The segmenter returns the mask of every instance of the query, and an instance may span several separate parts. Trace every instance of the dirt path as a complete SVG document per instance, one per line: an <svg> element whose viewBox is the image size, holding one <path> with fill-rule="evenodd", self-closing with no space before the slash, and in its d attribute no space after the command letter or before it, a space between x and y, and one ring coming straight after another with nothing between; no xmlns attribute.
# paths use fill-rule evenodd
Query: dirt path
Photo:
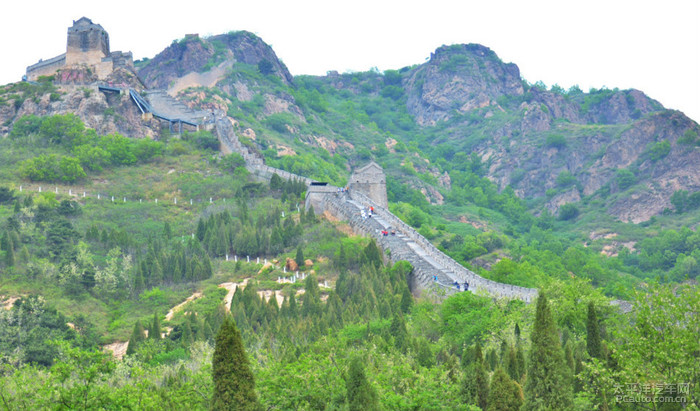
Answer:
<svg viewBox="0 0 700 411"><path fill-rule="evenodd" d="M202 292L197 291L187 298L186 300L170 309L170 310L166 315L165 317L166 321L171 321L175 313L181 309L184 305L194 300L203 296Z"/></svg>
<svg viewBox="0 0 700 411"><path fill-rule="evenodd" d="M126 353L128 346L129 342L127 341L125 342L116 342L103 346L103 351L108 352L106 351L111 351L113 356L118 359L122 359Z"/></svg>
<svg viewBox="0 0 700 411"><path fill-rule="evenodd" d="M224 288L229 291L225 297L224 300L227 310L231 311L230 310L232 299L237 287L241 286L244 287L248 284L249 278L245 278L241 283L226 282L218 285L219 287Z"/></svg>
<svg viewBox="0 0 700 411"><path fill-rule="evenodd" d="M0 304L5 310L9 310L13 307L15 302L21 298L21 297L18 296L14 297L10 297L6 300L1 300L5 297L4 296L0 296Z"/></svg>

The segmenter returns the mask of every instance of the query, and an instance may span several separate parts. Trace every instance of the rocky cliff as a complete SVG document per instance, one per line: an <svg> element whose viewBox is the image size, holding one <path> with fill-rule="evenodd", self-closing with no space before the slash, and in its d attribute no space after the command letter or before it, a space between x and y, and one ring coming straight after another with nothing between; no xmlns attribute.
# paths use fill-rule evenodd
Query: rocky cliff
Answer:
<svg viewBox="0 0 700 411"><path fill-rule="evenodd" d="M128 94L104 93L98 91L97 84L92 81L90 71L85 69L72 69L59 72L54 81L34 84L26 83L17 83L4 86L0 92L0 136L5 135L10 131L14 121L26 115L48 116L58 114L74 113L80 117L87 127L95 129L99 134L119 133L130 137L141 138L145 137L156 138L160 135L160 124L156 120L145 121L141 118L141 114L131 100ZM117 68L105 81L119 87L142 89L143 85L134 73L127 69Z"/></svg>
<svg viewBox="0 0 700 411"><path fill-rule="evenodd" d="M149 88L169 89L175 86L179 79L193 73L204 75L208 72L214 72L213 81L196 81L207 76L189 76L193 79L188 86L213 86L227 74L225 69L236 63L242 63L261 67L266 73L273 74L287 84L291 84L292 77L285 65L279 60L271 47L254 34L244 31L238 31L206 38L202 38L197 35L188 35L180 41L175 41L152 59L139 64L139 75Z"/></svg>

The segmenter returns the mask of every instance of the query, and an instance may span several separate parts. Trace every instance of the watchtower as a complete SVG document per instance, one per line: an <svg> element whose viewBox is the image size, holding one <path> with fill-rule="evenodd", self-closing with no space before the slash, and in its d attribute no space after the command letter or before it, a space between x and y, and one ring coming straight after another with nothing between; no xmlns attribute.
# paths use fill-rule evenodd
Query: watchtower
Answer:
<svg viewBox="0 0 700 411"><path fill-rule="evenodd" d="M350 179L349 188L364 194L372 200L378 205L387 208L388 204L386 186L386 177L381 166L372 161L370 163L354 171Z"/></svg>
<svg viewBox="0 0 700 411"><path fill-rule="evenodd" d="M101 25L93 23L89 18L83 17L78 20L73 22L73 26L68 28L68 33L65 65L70 66L82 64L93 66L101 63L102 59L110 55L109 37L108 34Z"/></svg>

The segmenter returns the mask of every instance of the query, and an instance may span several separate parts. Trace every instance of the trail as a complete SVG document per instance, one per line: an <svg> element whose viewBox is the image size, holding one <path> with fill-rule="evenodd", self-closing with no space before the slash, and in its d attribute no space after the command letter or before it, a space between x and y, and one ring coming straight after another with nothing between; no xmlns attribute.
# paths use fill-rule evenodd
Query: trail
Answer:
<svg viewBox="0 0 700 411"><path fill-rule="evenodd" d="M169 310L165 317L166 321L170 321L173 317L176 312L180 310L183 306L192 301L203 296L202 292L198 291L197 291L190 296L181 303L175 306Z"/></svg>

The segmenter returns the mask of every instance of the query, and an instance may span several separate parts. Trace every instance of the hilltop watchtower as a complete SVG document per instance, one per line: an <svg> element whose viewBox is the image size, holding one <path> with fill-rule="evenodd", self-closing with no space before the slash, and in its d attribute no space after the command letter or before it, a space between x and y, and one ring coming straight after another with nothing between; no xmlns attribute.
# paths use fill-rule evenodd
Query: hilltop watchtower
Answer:
<svg viewBox="0 0 700 411"><path fill-rule="evenodd" d="M68 28L68 32L66 56L66 65L71 66L81 64L92 66L99 64L104 58L110 55L109 36L102 26L94 23L88 17L83 17L78 20L73 22L73 26Z"/></svg>
<svg viewBox="0 0 700 411"><path fill-rule="evenodd" d="M132 52L110 51L109 35L101 25L93 23L88 17L83 17L76 21L73 21L73 25L67 29L67 45L65 53L47 60L41 60L35 64L27 67L26 76L27 80L35 80L42 76L52 76L63 70L87 68L91 69L98 79L105 79L117 68L123 68L133 71L134 69Z"/></svg>
<svg viewBox="0 0 700 411"><path fill-rule="evenodd" d="M354 171L350 179L349 185L351 190L355 190L367 196L378 205L387 208L388 204L386 186L386 177L381 166L372 161L370 163Z"/></svg>

